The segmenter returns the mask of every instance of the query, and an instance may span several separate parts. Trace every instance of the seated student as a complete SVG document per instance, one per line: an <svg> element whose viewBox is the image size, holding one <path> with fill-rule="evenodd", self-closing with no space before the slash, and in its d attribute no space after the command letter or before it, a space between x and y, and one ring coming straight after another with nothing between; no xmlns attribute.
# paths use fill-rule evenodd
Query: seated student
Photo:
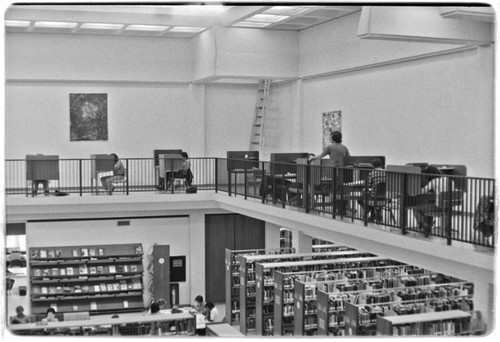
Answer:
<svg viewBox="0 0 500 342"><path fill-rule="evenodd" d="M46 316L41 320L42 324L46 324L50 322L57 322L59 321L56 316L56 312L54 308L51 307L47 309Z"/></svg>
<svg viewBox="0 0 500 342"><path fill-rule="evenodd" d="M182 152L181 154L184 159L183 163L182 168L177 171L178 172L173 172L173 178L184 178L185 180L185 184L186 186L190 186L192 185L193 175L191 169L191 162L190 162L188 154L186 152ZM169 187L172 181L172 174L168 172L166 176L167 180L167 187Z"/></svg>
<svg viewBox="0 0 500 342"><path fill-rule="evenodd" d="M120 181L124 179L125 173L125 168L123 164L117 155L117 154L114 153L110 154L114 157L114 161L115 163L113 172L113 176L107 176L101 177L101 182L103 186L108 193L110 196L114 190L113 183L115 181Z"/></svg>
<svg viewBox="0 0 500 342"><path fill-rule="evenodd" d="M378 196L380 196L380 193L377 193L377 186L381 185L386 182L385 177L385 172L381 172L380 170L383 170L383 161L379 158L375 158L371 163L375 169L369 173L367 177L366 181L368 185L368 192L367 197L369 201L372 200ZM382 207L378 206L368 205L366 207L364 202L365 196L364 191L363 193L358 201L358 203L364 210L368 210L368 222L382 222ZM382 195L385 196L385 194Z"/></svg>
<svg viewBox="0 0 500 342"><path fill-rule="evenodd" d="M437 203L439 203L439 198L441 193L448 191L448 178L439 176L441 173L437 167L431 165L426 168L423 173L428 174L429 182L421 189L421 194L434 194L433 199L428 203L424 203L415 207L413 211L414 216L420 228L423 228L423 230L425 237L429 237L434 221L433 216L427 214L428 212L437 210Z"/></svg>
<svg viewBox="0 0 500 342"><path fill-rule="evenodd" d="M195 302L192 312L201 314L205 314L206 313L206 309L203 296L199 295L198 294L195 298Z"/></svg>
<svg viewBox="0 0 500 342"><path fill-rule="evenodd" d="M33 194L36 195L38 194L38 189L40 184L44 185L43 186L45 196L49 194L49 181L47 180L33 180L33 184L34 188Z"/></svg>
<svg viewBox="0 0 500 342"><path fill-rule="evenodd" d="M206 319L210 322L217 322L220 320L219 316L219 312L218 310L212 302L207 302L206 306L207 310Z"/></svg>
<svg viewBox="0 0 500 342"><path fill-rule="evenodd" d="M11 324L20 324L29 323L29 317L24 314L24 310L23 306L17 306L16 309L16 315L12 317L11 318Z"/></svg>

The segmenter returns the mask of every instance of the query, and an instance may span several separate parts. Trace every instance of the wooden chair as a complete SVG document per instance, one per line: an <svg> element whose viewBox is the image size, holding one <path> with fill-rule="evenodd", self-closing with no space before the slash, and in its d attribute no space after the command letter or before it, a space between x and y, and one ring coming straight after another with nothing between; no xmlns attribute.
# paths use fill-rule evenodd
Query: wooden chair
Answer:
<svg viewBox="0 0 500 342"><path fill-rule="evenodd" d="M388 213L389 213L392 224L396 224L395 217L391 207L387 204L391 204L391 199L387 198L386 191L386 182L382 182L375 184L375 185L372 193L367 194L366 208L373 207L377 210L379 209ZM380 221L376 223L381 223Z"/></svg>
<svg viewBox="0 0 500 342"><path fill-rule="evenodd" d="M453 191L440 192L438 201L435 206L430 207L428 210L425 210L425 213L431 216L440 218L442 220L441 227L437 227L441 234L444 234L446 231L447 226L446 226L449 221L449 214L453 215L453 207L461 206L463 202L463 191L459 190L451 190ZM451 229L455 232L456 230Z"/></svg>

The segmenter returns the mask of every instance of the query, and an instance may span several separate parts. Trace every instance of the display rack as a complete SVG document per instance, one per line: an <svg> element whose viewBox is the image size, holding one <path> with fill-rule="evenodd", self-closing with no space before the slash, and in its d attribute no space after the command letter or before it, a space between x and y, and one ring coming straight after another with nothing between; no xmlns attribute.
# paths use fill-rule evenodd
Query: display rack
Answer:
<svg viewBox="0 0 500 342"><path fill-rule="evenodd" d="M250 305L256 308L255 312L256 332L257 335L270 335L274 334L274 310L275 304L274 291L276 291L274 284L274 273L277 271L287 272L298 271L319 271L329 267L335 267L349 261L355 260L359 262L361 260L388 260L383 258L373 257L369 253L364 258L362 252L353 253L347 250L343 256L341 252L336 252L324 253L325 259L306 260L298 261L296 259L291 261L285 261L282 259L278 262L257 263L255 266L255 283L252 289L255 293L255 300L252 298L242 298L241 302L242 306ZM283 309L279 308L280 312Z"/></svg>
<svg viewBox="0 0 500 342"><path fill-rule="evenodd" d="M229 325L240 325L240 265L239 256L262 255L288 254L296 252L294 248L281 248L279 249L260 249L238 250L234 250L226 249L225 252L226 276L225 282L226 288L226 315Z"/></svg>
<svg viewBox="0 0 500 342"><path fill-rule="evenodd" d="M431 312L411 315L383 317L379 316L376 319L377 335L382 336L420 336L424 335L431 336L456 336L466 334L470 329L471 313L460 310L449 310L451 311Z"/></svg>
<svg viewBox="0 0 500 342"><path fill-rule="evenodd" d="M143 255L142 244L105 245L60 246L50 247L33 247L29 249L29 271L32 314L44 314L48 307L54 307L58 313L87 311L92 314L99 313L123 311L136 311L144 309L143 296Z"/></svg>

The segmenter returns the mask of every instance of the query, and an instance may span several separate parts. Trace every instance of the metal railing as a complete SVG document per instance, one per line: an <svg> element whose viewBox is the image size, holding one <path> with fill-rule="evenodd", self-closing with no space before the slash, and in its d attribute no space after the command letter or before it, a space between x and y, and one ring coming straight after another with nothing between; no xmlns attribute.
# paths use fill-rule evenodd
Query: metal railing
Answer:
<svg viewBox="0 0 500 342"><path fill-rule="evenodd" d="M231 196L244 196L244 198L258 198L264 203L280 206L284 208L291 207L300 209L307 213L320 213L332 218L361 222L365 225L372 224L398 229L404 234L411 233L421 233L425 236L434 236L445 238L448 244L457 241L488 247L495 247L495 226L494 218L495 180L487 178L441 175L436 176L446 183L446 191L437 194L422 194L422 187L430 181L427 174L410 174L381 170L377 170L386 181L380 193L374 194L368 183L363 181L374 170L352 167L340 167L262 162L247 169L229 170L227 160L218 158L217 163L218 170L216 191L226 192ZM423 220L417 221L418 213L423 213L428 221ZM273 173L273 170L288 170L293 172ZM370 206L373 212L375 217L370 217Z"/></svg>
<svg viewBox="0 0 500 342"><path fill-rule="evenodd" d="M229 163L227 158L191 158L191 167L198 190L212 190L218 192L226 192L230 196L240 196L257 199L265 204L297 209L309 213L321 214L336 219L359 221L365 225L372 224L401 230L401 234L416 233L445 238L448 244L457 241L488 247L495 247L495 226L494 217L495 180L486 178L440 175L448 190L441 193L437 203L435 195L420 195L422 186L428 181L423 174L410 174L379 170L385 181L385 188L374 195L367 182L362 182L372 170L359 168L248 161L248 167L232 169L232 164L241 167L241 163ZM58 180L50 180L50 190L82 195L103 190L100 178L106 174L92 174L92 159L58 159ZM126 174L123 191L127 194L134 192L158 191L159 171L154 162L154 158L123 158ZM27 179L27 163L25 159L10 159L5 162L6 195L32 195L31 181ZM425 214L428 226L416 220L419 212ZM174 193L173 186L169 192Z"/></svg>

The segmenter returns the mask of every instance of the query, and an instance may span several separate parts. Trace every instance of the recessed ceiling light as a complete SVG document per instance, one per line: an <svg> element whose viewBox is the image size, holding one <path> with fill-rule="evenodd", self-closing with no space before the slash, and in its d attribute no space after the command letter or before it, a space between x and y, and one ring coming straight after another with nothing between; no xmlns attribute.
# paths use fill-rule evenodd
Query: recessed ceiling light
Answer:
<svg viewBox="0 0 500 342"><path fill-rule="evenodd" d="M169 26L149 25L130 25L126 27L126 30L145 31L155 31L159 32L164 31L169 28Z"/></svg>
<svg viewBox="0 0 500 342"><path fill-rule="evenodd" d="M62 22L44 21L36 21L34 25L35 27L50 28L74 28L79 24L72 22Z"/></svg>
<svg viewBox="0 0 500 342"><path fill-rule="evenodd" d="M120 29L125 25L121 24L99 23L83 23L81 26L82 29L95 29L114 30L118 30Z"/></svg>
<svg viewBox="0 0 500 342"><path fill-rule="evenodd" d="M266 27L272 24L273 23L262 22L258 22L242 21L231 26L236 27L248 27L261 28Z"/></svg>
<svg viewBox="0 0 500 342"><path fill-rule="evenodd" d="M171 32L185 32L194 33L201 32L205 30L205 28L199 27L188 27L176 26L178 27L173 27L168 31Z"/></svg>
<svg viewBox="0 0 500 342"><path fill-rule="evenodd" d="M273 7L263 12L263 13L267 14L288 15L296 15L305 11L309 10L310 9L306 7L288 6L273 6Z"/></svg>
<svg viewBox="0 0 500 342"><path fill-rule="evenodd" d="M253 16L246 19L247 21L251 21L266 22L273 23L281 21L286 19L290 17L288 16L277 15L263 14L257 14Z"/></svg>
<svg viewBox="0 0 500 342"><path fill-rule="evenodd" d="M30 21L12 20L5 20L5 26L10 27L27 27L30 25Z"/></svg>

